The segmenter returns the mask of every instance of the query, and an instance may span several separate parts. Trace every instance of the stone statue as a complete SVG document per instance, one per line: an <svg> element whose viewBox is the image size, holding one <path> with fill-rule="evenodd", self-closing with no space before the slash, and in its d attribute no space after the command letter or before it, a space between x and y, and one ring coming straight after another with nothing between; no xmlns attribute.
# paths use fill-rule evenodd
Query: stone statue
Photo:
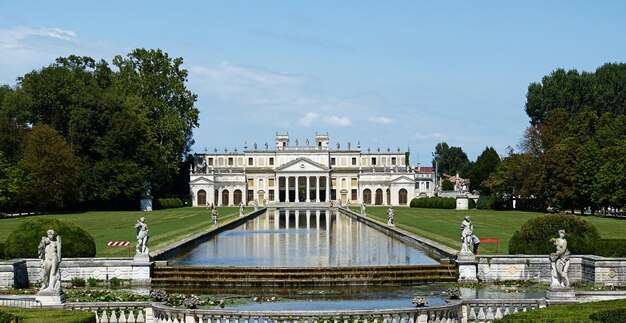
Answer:
<svg viewBox="0 0 626 323"><path fill-rule="evenodd" d="M135 225L136 233L137 231L137 238L136 255L148 255L149 251L147 243L149 239L148 232L148 226L145 222L145 217L141 217Z"/></svg>
<svg viewBox="0 0 626 323"><path fill-rule="evenodd" d="M306 139L305 144L306 142L306 146L309 146L310 142L309 143L309 139Z"/></svg>
<svg viewBox="0 0 626 323"><path fill-rule="evenodd" d="M241 218L244 214L244 203L242 202L240 204L239 211L239 215Z"/></svg>
<svg viewBox="0 0 626 323"><path fill-rule="evenodd" d="M257 200L254 200L253 204L254 206L254 210L255 212L258 211L258 204Z"/></svg>
<svg viewBox="0 0 626 323"><path fill-rule="evenodd" d="M471 247L473 231L473 225L468 214L467 214L461 224L461 242L462 240L461 249L461 253L466 254L472 254Z"/></svg>
<svg viewBox="0 0 626 323"><path fill-rule="evenodd" d="M255 152L257 149L257 144L255 141L253 145Z"/></svg>
<svg viewBox="0 0 626 323"><path fill-rule="evenodd" d="M349 198L347 201L347 206L345 206L349 209L350 209L351 203Z"/></svg>
<svg viewBox="0 0 626 323"><path fill-rule="evenodd" d="M298 146L299 145L299 141L297 138L295 141L295 145Z"/></svg>
<svg viewBox="0 0 626 323"><path fill-rule="evenodd" d="M366 214L366 207L364 202L362 203L361 204L361 208L360 212L362 216L365 216Z"/></svg>
<svg viewBox="0 0 626 323"><path fill-rule="evenodd" d="M392 206L390 206L387 211L388 220L387 225L390 226L394 226L394 211Z"/></svg>
<svg viewBox="0 0 626 323"><path fill-rule="evenodd" d="M265 150L268 150L268 143L266 142L264 146L265 146Z"/></svg>
<svg viewBox="0 0 626 323"><path fill-rule="evenodd" d="M570 252L567 247L567 241L565 238L565 230L562 229L558 231L559 237L550 239L550 240L556 248L556 252L550 254L549 258L551 263L551 274L552 272L551 288L557 287L569 287L568 271L571 257Z"/></svg>
<svg viewBox="0 0 626 323"><path fill-rule="evenodd" d="M57 236L56 242L54 238L55 232L51 229L47 231L47 236L42 238L38 247L38 255L41 261L42 273L42 282L40 291L61 291L61 279L59 270L59 266L62 259L61 256L61 236Z"/></svg>

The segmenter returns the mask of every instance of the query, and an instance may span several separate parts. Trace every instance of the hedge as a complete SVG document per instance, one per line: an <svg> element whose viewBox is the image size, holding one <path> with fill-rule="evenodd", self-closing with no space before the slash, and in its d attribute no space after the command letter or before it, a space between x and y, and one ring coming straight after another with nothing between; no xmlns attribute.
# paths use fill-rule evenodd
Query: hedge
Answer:
<svg viewBox="0 0 626 323"><path fill-rule="evenodd" d="M595 255L607 257L626 257L626 239L599 239L594 242Z"/></svg>
<svg viewBox="0 0 626 323"><path fill-rule="evenodd" d="M184 206L184 204L182 200L178 198L160 198L156 200L154 209L158 209L179 208Z"/></svg>
<svg viewBox="0 0 626 323"><path fill-rule="evenodd" d="M558 237L558 230L564 229L568 243L568 248L572 254L592 254L596 251L595 242L600 239L597 229L589 222L580 217L563 213L559 214L548 214L536 217L529 220L525 223L514 233L509 242L509 254L530 254L534 255L545 254L549 254L555 251L555 248L549 239Z"/></svg>
<svg viewBox="0 0 626 323"><path fill-rule="evenodd" d="M73 311L62 309L51 309L29 308L0 307L0 322L38 323L48 323L52 322L57 323L95 323L96 321L95 313L87 311Z"/></svg>
<svg viewBox="0 0 626 323"><path fill-rule="evenodd" d="M47 231L52 228L55 232L55 237L62 236L62 257L72 258L73 257L94 257L96 253L95 243L93 237L83 228L72 222L49 218L41 218L27 221L16 227L6 240L4 249L5 255L8 259L17 258L38 258L38 246L42 237L47 236Z"/></svg>
<svg viewBox="0 0 626 323"><path fill-rule="evenodd" d="M473 198L468 198L468 207L469 209L473 209L477 208L477 205Z"/></svg>
<svg viewBox="0 0 626 323"><path fill-rule="evenodd" d="M476 204L476 208L479 209L493 209L494 207L495 200L494 197L490 196L480 196Z"/></svg>
<svg viewBox="0 0 626 323"><path fill-rule="evenodd" d="M434 197L428 198L413 198L410 204L410 207L419 208L431 208L452 209L456 209L456 198Z"/></svg>

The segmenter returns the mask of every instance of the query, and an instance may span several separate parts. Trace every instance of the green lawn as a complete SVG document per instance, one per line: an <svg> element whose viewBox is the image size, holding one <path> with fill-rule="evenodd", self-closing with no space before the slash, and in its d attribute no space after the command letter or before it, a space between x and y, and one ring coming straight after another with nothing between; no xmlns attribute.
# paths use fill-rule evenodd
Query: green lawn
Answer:
<svg viewBox="0 0 626 323"><path fill-rule="evenodd" d="M133 256L136 242L136 233L134 227L135 223L140 217L144 216L148 225L150 239L148 245L151 250L159 249L190 235L211 230L213 228L210 211L205 208L196 208L188 207L147 212L135 211L93 212L47 215L16 218L6 218L0 219L0 242L4 242L10 233L22 222L36 218L43 218L50 217L73 222L87 230L93 237L96 244L98 257L105 257L106 243L109 241L131 241L131 256ZM237 218L239 213L239 207L219 207L219 220L221 225ZM108 249L111 256L127 256L127 247L113 247ZM253 207L246 208L246 213L251 212Z"/></svg>
<svg viewBox="0 0 626 323"><path fill-rule="evenodd" d="M397 227L454 248L460 248L460 224L465 215L469 215L474 225L474 232L479 238L492 237L498 237L501 241L501 254L508 254L508 243L515 230L528 220L542 214L531 212L479 210L475 209L466 211L437 209L411 208L398 208L394 208L395 214L394 220ZM596 226L602 238L613 239L623 238L626 227L626 220L613 218L589 216L584 218ZM387 207L370 207L366 209L368 217L387 223ZM480 254L495 254L495 244L480 244ZM353 207L352 211L359 212L358 207Z"/></svg>
<svg viewBox="0 0 626 323"><path fill-rule="evenodd" d="M595 313L611 310L621 312L621 315L616 315L611 318L605 317L600 322L624 322L623 320L626 316L626 299L614 300L567 305L551 306L541 309L537 309L525 312L519 312L505 317L501 322L581 322L592 322L590 316Z"/></svg>

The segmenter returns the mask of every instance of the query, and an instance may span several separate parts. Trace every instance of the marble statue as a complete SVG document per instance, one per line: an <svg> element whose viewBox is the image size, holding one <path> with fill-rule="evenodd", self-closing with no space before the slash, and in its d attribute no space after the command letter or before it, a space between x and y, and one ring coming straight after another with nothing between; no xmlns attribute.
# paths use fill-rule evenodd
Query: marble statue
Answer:
<svg viewBox="0 0 626 323"><path fill-rule="evenodd" d="M56 241L54 238L55 232L51 229L47 231L47 237L42 237L38 247L38 255L41 261L42 273L42 278L41 291L61 291L61 279L59 270L59 266L61 261L61 236L57 236Z"/></svg>
<svg viewBox="0 0 626 323"><path fill-rule="evenodd" d="M365 203L361 203L361 208L360 212L362 216L365 216L366 214L366 208Z"/></svg>
<svg viewBox="0 0 626 323"><path fill-rule="evenodd" d="M239 208L239 216L243 216L244 214L244 204L245 203L241 202Z"/></svg>
<svg viewBox="0 0 626 323"><path fill-rule="evenodd" d="M351 203L349 198L347 201L347 204L346 206L349 210L350 209Z"/></svg>
<svg viewBox="0 0 626 323"><path fill-rule="evenodd" d="M218 212L217 208L213 208L212 213L212 219L214 226L219 227L218 216Z"/></svg>
<svg viewBox="0 0 626 323"><path fill-rule="evenodd" d="M147 243L149 239L148 232L148 226L145 222L145 217L141 217L135 225L135 227L137 234L137 238L136 255L148 255L149 251Z"/></svg>
<svg viewBox="0 0 626 323"><path fill-rule="evenodd" d="M556 248L556 252L550 254L549 257L551 264L551 272L552 276L551 283L551 287L569 287L568 271L571 257L570 252L567 247L567 241L565 238L565 230L562 229L558 231L559 237L550 239L550 240Z"/></svg>
<svg viewBox="0 0 626 323"><path fill-rule="evenodd" d="M254 200L253 204L254 206L254 210L255 212L258 211L258 204L257 200Z"/></svg>
<svg viewBox="0 0 626 323"><path fill-rule="evenodd" d="M394 226L394 211L392 206L390 206L387 211L388 220L387 225L390 226Z"/></svg>
<svg viewBox="0 0 626 323"><path fill-rule="evenodd" d="M462 240L461 249L461 253L468 254L472 254L471 247L473 231L473 225L468 214L467 214L461 224L461 242Z"/></svg>

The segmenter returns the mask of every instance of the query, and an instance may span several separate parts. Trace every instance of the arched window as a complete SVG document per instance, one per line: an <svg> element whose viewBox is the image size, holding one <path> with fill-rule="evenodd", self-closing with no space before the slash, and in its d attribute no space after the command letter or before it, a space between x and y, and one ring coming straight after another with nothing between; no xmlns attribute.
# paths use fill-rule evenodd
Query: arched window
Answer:
<svg viewBox="0 0 626 323"><path fill-rule="evenodd" d="M225 190L222 191L222 205L224 206L228 206L229 204L229 191L225 189Z"/></svg>
<svg viewBox="0 0 626 323"><path fill-rule="evenodd" d="M234 195L233 199L234 205L238 206L242 201L242 191L238 189L234 191Z"/></svg>
<svg viewBox="0 0 626 323"><path fill-rule="evenodd" d="M401 189L400 189L398 194L399 198L399 205L407 205L407 190L403 188Z"/></svg>
<svg viewBox="0 0 626 323"><path fill-rule="evenodd" d="M372 194L370 189L365 189L363 192L363 202L366 204L370 205L372 201Z"/></svg>
<svg viewBox="0 0 626 323"><path fill-rule="evenodd" d="M206 191L204 190L199 190L197 193L197 205L200 206L204 206L207 204L206 197Z"/></svg>
<svg viewBox="0 0 626 323"><path fill-rule="evenodd" d="M383 203L383 193L382 189L378 189L376 190L375 201L375 205L382 205Z"/></svg>

